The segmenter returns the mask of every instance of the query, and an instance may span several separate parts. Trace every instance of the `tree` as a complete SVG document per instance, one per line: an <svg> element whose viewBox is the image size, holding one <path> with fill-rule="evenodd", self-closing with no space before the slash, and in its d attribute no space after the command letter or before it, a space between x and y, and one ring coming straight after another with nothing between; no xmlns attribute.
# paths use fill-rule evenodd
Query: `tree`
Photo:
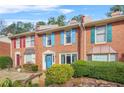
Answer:
<svg viewBox="0 0 124 93"><path fill-rule="evenodd" d="M53 25L57 24L55 17L51 17L48 19L48 23L47 24Z"/></svg>
<svg viewBox="0 0 124 93"><path fill-rule="evenodd" d="M5 35L9 34L7 33L18 34L19 33L32 31L34 28L33 24L29 22L30 23L26 23L18 21L17 23L13 23L8 26L2 30L2 33Z"/></svg>
<svg viewBox="0 0 124 93"><path fill-rule="evenodd" d="M76 15L78 16L74 16L71 20L75 20L80 23L82 19L81 20L82 15Z"/></svg>
<svg viewBox="0 0 124 93"><path fill-rule="evenodd" d="M65 24L65 19L66 19L65 15L61 15L57 17L57 24L60 26L64 26Z"/></svg>
<svg viewBox="0 0 124 93"><path fill-rule="evenodd" d="M124 5L115 5L111 7L109 12L107 14L108 17L111 17L111 13L118 11L119 11L123 12L124 15L124 6Z"/></svg>
<svg viewBox="0 0 124 93"><path fill-rule="evenodd" d="M6 24L5 20L0 20L0 33L2 36L2 33L3 35L2 30L5 28Z"/></svg>
<svg viewBox="0 0 124 93"><path fill-rule="evenodd" d="M45 25L47 24L43 21L40 21L35 24L37 25Z"/></svg>

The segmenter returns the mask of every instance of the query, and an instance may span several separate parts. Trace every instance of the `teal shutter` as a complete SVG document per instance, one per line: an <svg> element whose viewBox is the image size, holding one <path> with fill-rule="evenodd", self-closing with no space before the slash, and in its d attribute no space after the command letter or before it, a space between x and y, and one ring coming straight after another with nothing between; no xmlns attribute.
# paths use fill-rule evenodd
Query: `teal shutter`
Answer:
<svg viewBox="0 0 124 93"><path fill-rule="evenodd" d="M60 38L61 40L60 41L61 45L64 45L64 31L60 32Z"/></svg>
<svg viewBox="0 0 124 93"><path fill-rule="evenodd" d="M42 39L43 45L45 48L46 46L46 34L44 34L42 38L44 39Z"/></svg>
<svg viewBox="0 0 124 93"><path fill-rule="evenodd" d="M76 41L76 29L72 29L72 33L71 42L74 44Z"/></svg>
<svg viewBox="0 0 124 93"><path fill-rule="evenodd" d="M91 30L91 42L92 44L95 43L95 27L92 27Z"/></svg>
<svg viewBox="0 0 124 93"><path fill-rule="evenodd" d="M112 24L107 24L107 42L112 42Z"/></svg>
<svg viewBox="0 0 124 93"><path fill-rule="evenodd" d="M55 36L53 32L51 35L51 39L52 45L53 47L55 43Z"/></svg>

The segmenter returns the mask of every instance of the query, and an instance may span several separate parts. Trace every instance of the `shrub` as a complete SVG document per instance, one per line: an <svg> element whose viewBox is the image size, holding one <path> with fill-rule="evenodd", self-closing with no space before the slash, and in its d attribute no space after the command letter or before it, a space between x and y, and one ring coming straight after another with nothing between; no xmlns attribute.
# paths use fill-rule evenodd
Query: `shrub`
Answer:
<svg viewBox="0 0 124 93"><path fill-rule="evenodd" d="M47 86L51 84L60 84L64 83L72 77L74 73L73 68L69 65L65 64L59 65L61 64L56 64L54 65L46 71L46 74L45 83Z"/></svg>
<svg viewBox="0 0 124 93"><path fill-rule="evenodd" d="M123 83L124 83L124 64L119 62L90 62L78 61L73 64L72 65L72 66L74 70L74 77L79 77L84 76L93 78L106 80L114 82Z"/></svg>
<svg viewBox="0 0 124 93"><path fill-rule="evenodd" d="M10 67L12 67L13 63L11 58L7 56L1 56L0 59L0 68L2 69Z"/></svg>
<svg viewBox="0 0 124 93"><path fill-rule="evenodd" d="M24 86L21 80L15 80L13 83L13 87L24 87Z"/></svg>
<svg viewBox="0 0 124 93"><path fill-rule="evenodd" d="M12 81L8 78L6 78L6 79L0 82L0 87L12 87L13 86Z"/></svg>
<svg viewBox="0 0 124 93"><path fill-rule="evenodd" d="M24 64L23 67L25 71L32 72L37 72L38 70L38 66L35 64Z"/></svg>

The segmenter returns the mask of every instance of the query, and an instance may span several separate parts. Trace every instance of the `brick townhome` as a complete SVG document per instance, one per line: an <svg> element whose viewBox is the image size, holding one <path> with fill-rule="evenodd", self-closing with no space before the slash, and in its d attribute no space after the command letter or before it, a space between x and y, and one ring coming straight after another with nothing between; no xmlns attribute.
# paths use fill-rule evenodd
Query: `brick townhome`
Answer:
<svg viewBox="0 0 124 93"><path fill-rule="evenodd" d="M76 60L81 60L102 61L106 61L111 62L119 60L120 61L124 61L124 49L123 47L124 43L123 38L124 40L124 30L123 32L124 26L124 16L115 16L117 17L113 17L106 19L95 21L88 22L84 22L84 16L83 19L82 24L75 23L60 27L55 27L48 29L37 29L36 31L32 32L28 32L20 34L15 35L10 37L12 41L12 57L14 62L15 62L14 66L22 65L26 63L34 63L38 65L40 70L44 70L48 68L53 64L70 64Z"/></svg>
<svg viewBox="0 0 124 93"><path fill-rule="evenodd" d="M11 40L7 38L9 37L6 36L0 36L0 56L10 56L10 51L11 53L10 49L10 46Z"/></svg>

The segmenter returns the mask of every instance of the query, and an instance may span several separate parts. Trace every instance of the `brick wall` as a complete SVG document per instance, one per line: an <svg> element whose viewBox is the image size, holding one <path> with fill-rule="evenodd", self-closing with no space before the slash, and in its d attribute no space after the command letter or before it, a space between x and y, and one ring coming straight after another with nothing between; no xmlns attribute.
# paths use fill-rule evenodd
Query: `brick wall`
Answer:
<svg viewBox="0 0 124 93"><path fill-rule="evenodd" d="M103 44L106 45L110 45L113 49L117 51L118 55L118 60L123 61L124 61L124 46L123 48L124 44L124 21L118 21L120 22L116 22L112 23L112 42ZM97 44L91 44L90 37L91 31L90 33L91 28L86 28L86 33L87 37L86 40L87 44L86 42L86 47L87 53L92 47L102 45L100 44L95 45Z"/></svg>
<svg viewBox="0 0 124 93"><path fill-rule="evenodd" d="M1 42L0 43L0 56L10 56L10 44L9 43Z"/></svg>

